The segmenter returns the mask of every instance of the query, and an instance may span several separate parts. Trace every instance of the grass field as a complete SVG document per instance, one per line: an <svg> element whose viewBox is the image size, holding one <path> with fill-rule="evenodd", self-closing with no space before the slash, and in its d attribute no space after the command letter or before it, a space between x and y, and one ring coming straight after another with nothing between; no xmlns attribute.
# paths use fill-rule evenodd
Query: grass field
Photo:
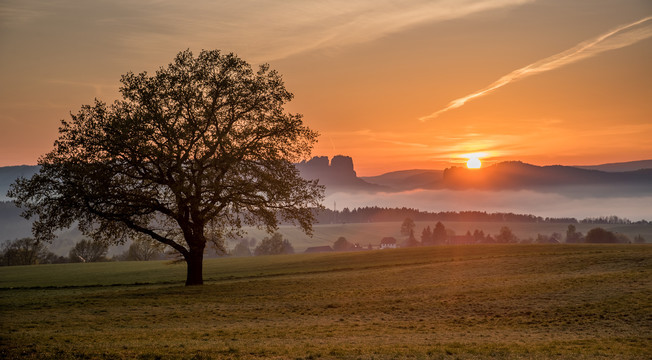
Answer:
<svg viewBox="0 0 652 360"><path fill-rule="evenodd" d="M476 245L432 247L364 252L213 259L205 261L205 286L184 288L184 266L157 262L132 262L48 265L0 268L0 358L197 359L300 359L339 358L360 359L431 358L472 359L495 358L530 359L564 358L569 359L652 359L652 245Z"/></svg>

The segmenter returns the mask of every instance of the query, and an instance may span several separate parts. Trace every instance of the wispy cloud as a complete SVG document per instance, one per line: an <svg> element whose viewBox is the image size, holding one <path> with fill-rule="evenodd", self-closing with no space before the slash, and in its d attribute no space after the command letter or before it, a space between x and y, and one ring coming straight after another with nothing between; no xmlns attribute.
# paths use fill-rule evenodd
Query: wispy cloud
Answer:
<svg viewBox="0 0 652 360"><path fill-rule="evenodd" d="M166 53L188 47L195 49L219 48L230 51L234 50L254 62L264 62L281 59L315 49L334 48L367 42L422 24L459 18L482 12L521 5L535 0L412 0L397 2L393 0L368 0L360 1L338 0L312 1L297 0L277 1L254 0L244 1L225 1L199 0L188 3L171 0L154 0L134 2L125 0L101 1L94 5L86 4L79 6L74 0L63 0L47 6L39 0L21 2L10 0L0 5L0 24L20 18L23 23L33 19L32 26L39 26L35 20L61 19L74 12L73 23L87 21L93 24L89 31L101 29L103 33L135 53L154 54ZM68 26L59 22L55 26Z"/></svg>
<svg viewBox="0 0 652 360"><path fill-rule="evenodd" d="M470 100L486 95L512 82L523 79L536 74L556 69L583 59L595 56L603 52L617 49L628 46L648 38L652 36L652 16L649 16L629 24L623 25L597 37L581 43L567 50L536 62L514 71L502 77L488 86L467 96L457 99L451 102L444 108L429 115L419 118L419 120L424 121L436 118L443 113L460 107Z"/></svg>

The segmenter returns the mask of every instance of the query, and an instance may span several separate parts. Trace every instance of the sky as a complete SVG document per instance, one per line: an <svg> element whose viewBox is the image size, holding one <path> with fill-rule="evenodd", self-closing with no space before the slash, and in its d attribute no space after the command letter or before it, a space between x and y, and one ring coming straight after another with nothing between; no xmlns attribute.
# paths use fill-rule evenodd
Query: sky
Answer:
<svg viewBox="0 0 652 360"><path fill-rule="evenodd" d="M463 162L476 153L485 164L514 159L538 165L586 165L652 159L652 31L652 0L455 0L355 1L255 0L227 1L119 0L0 0L0 166L35 164L40 156L51 150L61 120L97 98L110 103L118 97L119 77L128 72L153 71L168 64L179 51L213 49L235 53L255 66L266 63L278 71L295 97L286 110L303 114L305 123L321 135L312 155L347 155L353 157L358 175L369 176L404 169L440 169Z"/></svg>

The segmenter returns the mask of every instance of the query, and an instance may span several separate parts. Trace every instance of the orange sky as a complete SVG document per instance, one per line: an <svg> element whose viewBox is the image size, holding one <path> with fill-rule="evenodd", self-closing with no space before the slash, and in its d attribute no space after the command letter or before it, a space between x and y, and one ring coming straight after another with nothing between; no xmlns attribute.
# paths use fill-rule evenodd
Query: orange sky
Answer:
<svg viewBox="0 0 652 360"><path fill-rule="evenodd" d="M322 134L313 155L352 155L359 175L373 175L389 171L414 168L441 168L466 161L462 154L484 152L489 156L483 161L519 160L535 164L595 164L652 158L652 28L652 20L625 29L587 47L582 46L614 30L652 16L652 3L648 0L508 0L372 1L269 1L218 2L203 0L184 5L177 1L133 2L122 0L86 2L17 0L0 2L0 166L36 163L38 157L51 149L60 120L97 97L109 102L116 98L121 73L151 71L170 62L178 51L189 48L195 51L214 48L234 52L253 64L268 62L283 75L288 89L296 95L288 110L303 114L307 124ZM544 69L426 120L418 120L446 108L451 102L475 93L529 65Z"/></svg>

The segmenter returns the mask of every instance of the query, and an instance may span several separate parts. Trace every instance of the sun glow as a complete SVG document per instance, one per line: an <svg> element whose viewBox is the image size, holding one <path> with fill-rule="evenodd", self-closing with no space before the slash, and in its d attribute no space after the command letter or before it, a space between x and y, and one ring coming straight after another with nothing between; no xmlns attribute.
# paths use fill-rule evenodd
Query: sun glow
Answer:
<svg viewBox="0 0 652 360"><path fill-rule="evenodd" d="M477 158L472 158L468 160L466 164L469 169L476 169L480 168L482 164L480 160Z"/></svg>

